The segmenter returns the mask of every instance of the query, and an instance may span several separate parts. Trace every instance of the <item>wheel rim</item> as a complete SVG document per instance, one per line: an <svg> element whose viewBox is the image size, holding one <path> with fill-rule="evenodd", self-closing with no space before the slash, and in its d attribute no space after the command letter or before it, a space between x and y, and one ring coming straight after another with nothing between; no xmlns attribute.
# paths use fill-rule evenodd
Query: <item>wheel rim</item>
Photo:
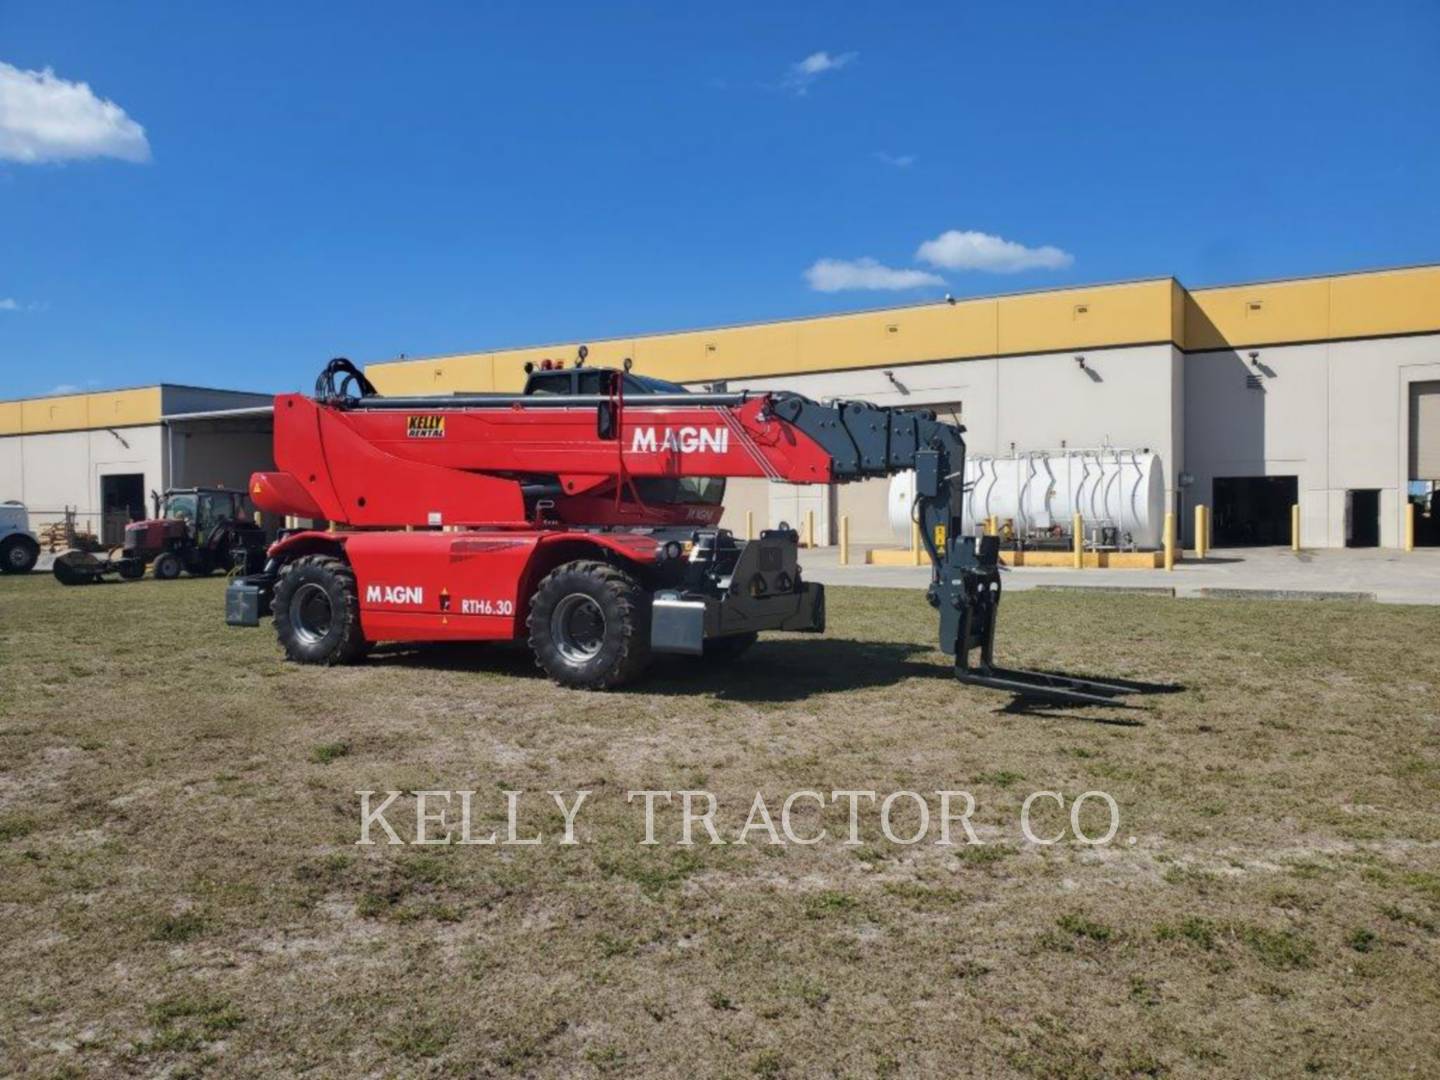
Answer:
<svg viewBox="0 0 1440 1080"><path fill-rule="evenodd" d="M571 665L583 665L597 656L603 647L606 625L605 614L593 598L583 593L575 593L562 598L553 611L550 620L551 637L560 655Z"/></svg>
<svg viewBox="0 0 1440 1080"><path fill-rule="evenodd" d="M28 553L23 547L17 544L11 547L8 553L8 560L13 567L19 568L25 566L28 558Z"/></svg>
<svg viewBox="0 0 1440 1080"><path fill-rule="evenodd" d="M305 583L298 588L292 598L290 606L291 622L298 639L306 645L315 645L324 639L330 631L333 619L333 608L328 594L322 586L314 583Z"/></svg>

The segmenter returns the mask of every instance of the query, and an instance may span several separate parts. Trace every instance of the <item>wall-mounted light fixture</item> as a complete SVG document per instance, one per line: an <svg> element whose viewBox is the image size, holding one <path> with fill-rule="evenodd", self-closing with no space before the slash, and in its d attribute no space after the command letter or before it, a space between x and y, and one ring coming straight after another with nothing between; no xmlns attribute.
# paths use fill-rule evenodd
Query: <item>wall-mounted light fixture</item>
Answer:
<svg viewBox="0 0 1440 1080"><path fill-rule="evenodd" d="M1074 358L1080 370L1084 371L1088 370L1086 360L1083 355L1076 355Z"/></svg>
<svg viewBox="0 0 1440 1080"><path fill-rule="evenodd" d="M910 392L907 386L897 378L892 370L886 369L882 373L895 388L899 392L904 395L908 395Z"/></svg>
<svg viewBox="0 0 1440 1080"><path fill-rule="evenodd" d="M1258 351L1252 351L1248 354L1251 365L1258 370L1261 368Z"/></svg>

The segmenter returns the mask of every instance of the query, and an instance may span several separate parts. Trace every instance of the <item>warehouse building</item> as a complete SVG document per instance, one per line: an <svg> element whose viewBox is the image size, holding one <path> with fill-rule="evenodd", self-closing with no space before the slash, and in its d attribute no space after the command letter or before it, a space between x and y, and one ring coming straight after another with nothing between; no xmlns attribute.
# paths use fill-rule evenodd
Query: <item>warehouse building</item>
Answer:
<svg viewBox="0 0 1440 1080"><path fill-rule="evenodd" d="M245 489L252 471L272 468L272 397L260 394L166 384L131 389L57 395L0 403L0 501L16 500L28 506L32 529L62 521L70 514L77 530L94 534L108 545L122 542L125 522L150 515L150 494L170 487L221 486Z"/></svg>
<svg viewBox="0 0 1440 1080"><path fill-rule="evenodd" d="M972 454L1002 456L1040 450L1111 447L1154 452L1162 462L1168 506L1177 512L1188 544L1195 503L1211 506L1215 543L1228 546L1290 543L1292 506L1298 505L1302 544L1313 547L1400 546L1409 497L1427 499L1440 479L1440 265L1418 268L1192 290L1169 278L930 304L763 324L588 342L591 365L617 365L630 357L637 372L699 387L796 390L817 398L856 397L882 404L925 406L962 419ZM848 515L857 543L893 543L883 480L820 490L743 480L729 484L726 524L737 528L748 510L759 524L802 521L813 511L821 537L834 536L839 515ZM366 372L382 393L405 394L519 389L527 363L574 359L578 343L370 364ZM1418 541L1434 540L1430 517L1421 512Z"/></svg>
<svg viewBox="0 0 1440 1080"><path fill-rule="evenodd" d="M1154 453L1164 476L1165 506L1177 512L1185 544L1192 544L1193 505L1210 505L1216 546L1288 544L1292 537L1292 506L1299 506L1300 540L1306 547L1399 546L1404 542L1407 502L1417 500L1417 543L1440 542L1428 504L1440 479L1440 265L1194 290L1170 278L908 306L779 322L586 342L592 367L633 362L635 371L700 388L797 390L819 399L854 397L889 405L924 406L962 420L972 454L1001 458L1035 451L1113 448ZM270 467L270 399L260 395L174 386L157 387L0 403L0 500L21 499L41 522L72 505L93 530L112 536L152 489L200 484L243 485L251 470ZM818 539L834 538L842 514L857 544L894 543L884 480L821 489L733 479L727 488L725 525L739 529L749 514L758 527L816 517ZM575 360L579 342L369 364L367 374L383 394L417 394L519 390L528 363Z"/></svg>

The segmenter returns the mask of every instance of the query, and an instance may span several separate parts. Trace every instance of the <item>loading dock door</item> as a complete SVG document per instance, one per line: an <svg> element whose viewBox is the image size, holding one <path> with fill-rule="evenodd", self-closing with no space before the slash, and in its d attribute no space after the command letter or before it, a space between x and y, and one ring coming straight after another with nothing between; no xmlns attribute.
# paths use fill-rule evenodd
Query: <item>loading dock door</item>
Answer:
<svg viewBox="0 0 1440 1080"><path fill-rule="evenodd" d="M1264 476L1260 477L1216 477L1213 482L1213 530L1215 547L1290 545L1291 540L1291 508L1298 500L1298 478L1294 476Z"/></svg>
<svg viewBox="0 0 1440 1080"><path fill-rule="evenodd" d="M145 518L144 475L140 473L104 475L100 477L102 514L101 531L101 542L109 547L123 544L125 527L131 521Z"/></svg>
<svg viewBox="0 0 1440 1080"><path fill-rule="evenodd" d="M1411 383L1410 414L1410 446L1409 479L1419 481L1440 481L1440 381Z"/></svg>
<svg viewBox="0 0 1440 1080"><path fill-rule="evenodd" d="M1380 529L1380 491L1376 489L1359 489L1346 491L1345 520L1345 542L1347 547L1379 547Z"/></svg>

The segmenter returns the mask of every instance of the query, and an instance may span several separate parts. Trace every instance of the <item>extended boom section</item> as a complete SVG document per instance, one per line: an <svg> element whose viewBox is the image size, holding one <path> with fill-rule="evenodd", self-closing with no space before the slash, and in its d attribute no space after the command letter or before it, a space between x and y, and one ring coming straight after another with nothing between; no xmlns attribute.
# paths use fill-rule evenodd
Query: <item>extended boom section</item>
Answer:
<svg viewBox="0 0 1440 1080"><path fill-rule="evenodd" d="M752 477L793 484L844 483L914 469L917 479L916 517L933 572L927 598L939 610L940 642L962 681L1060 701L1109 701L1120 687L995 668L992 647L1001 590L996 542L962 535L963 428L922 409L886 408L862 402L819 403L788 392L698 394L626 371L563 366L531 373L523 394L382 397L348 361L336 360L323 371L314 396L282 395L275 402L275 472L252 477L251 498L268 513L326 523L326 528L286 530L270 550L266 570L231 584L226 619L248 626L270 611L286 655L303 662L334 663L356 660L376 641L524 640L553 679L576 687L611 688L638 675L653 652L733 657L767 630L824 631L824 589L802 579L796 532L785 525L743 541L719 526L726 479Z"/></svg>

